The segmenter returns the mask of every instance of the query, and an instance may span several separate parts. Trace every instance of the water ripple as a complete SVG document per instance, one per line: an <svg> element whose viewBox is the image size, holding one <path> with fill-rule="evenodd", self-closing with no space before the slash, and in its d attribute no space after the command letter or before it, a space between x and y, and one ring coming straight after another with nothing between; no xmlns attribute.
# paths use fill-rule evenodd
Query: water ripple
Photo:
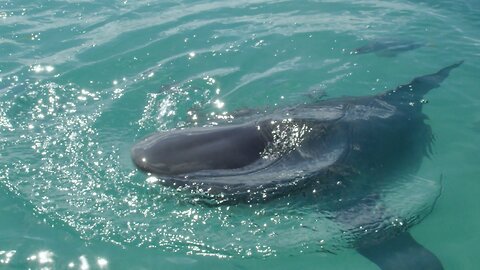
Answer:
<svg viewBox="0 0 480 270"><path fill-rule="evenodd" d="M268 204L208 207L198 202L188 194L155 185L135 169L130 161L129 148L134 141L156 130L218 124L229 120L236 111L265 110L274 107L311 102L311 96L320 88L332 96L372 94L372 90L395 86L439 65L438 55L446 63L479 55L478 22L478 4L465 0L459 5L443 0L437 5L407 1L277 1L244 0L232 1L115 1L109 4L93 1L51 1L40 3L4 1L0 8L0 189L10 192L45 223L72 231L85 243L105 243L130 248L134 247L218 257L260 257L321 251L336 251L355 245L358 239L376 233L406 230L424 218L431 210L440 190L440 182L416 176L400 177L395 185L379 187L373 201L363 200L357 206L336 211L329 205L339 198L330 198L323 202L301 204L297 198L283 198ZM357 56L348 53L370 40L405 38L426 42L430 45L395 58L381 58L374 55ZM49 249L30 254L30 263L54 265L56 258ZM89 264L107 267L107 259L77 256L69 262L76 266ZM0 249L0 264L7 264L18 257L15 248ZM474 100L475 94L463 94L467 100ZM341 217L354 222L341 222Z"/></svg>

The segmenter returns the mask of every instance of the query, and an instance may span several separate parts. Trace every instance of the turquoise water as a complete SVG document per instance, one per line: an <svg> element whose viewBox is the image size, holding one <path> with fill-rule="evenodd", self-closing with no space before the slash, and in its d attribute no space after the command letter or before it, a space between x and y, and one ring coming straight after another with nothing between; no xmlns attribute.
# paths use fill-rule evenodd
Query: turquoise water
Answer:
<svg viewBox="0 0 480 270"><path fill-rule="evenodd" d="M478 70L480 63L480 3L474 0L454 1L241 1L16 1L0 1L0 269L264 269L268 267L279 269L376 269L374 265L350 248L357 228L346 229L332 221L319 205L299 205L287 198L267 204L211 207L192 203L186 194L153 184L131 164L129 150L133 143L154 131L224 122L224 118L238 110L275 108L307 102L326 94L327 98L346 95L371 95L410 81L414 77L430 73L461 59L467 60L439 88L428 94L424 109L436 137L432 156L425 159L418 174L384 190L384 197L378 203L389 209L387 223L400 227L410 217L418 215L408 226L416 240L437 255L446 269L476 269L480 263L477 250L480 222L478 195L480 191L478 159L480 140L480 98ZM394 40L401 44L418 43L423 46L396 54L388 50L365 54L352 53L358 46Z"/></svg>

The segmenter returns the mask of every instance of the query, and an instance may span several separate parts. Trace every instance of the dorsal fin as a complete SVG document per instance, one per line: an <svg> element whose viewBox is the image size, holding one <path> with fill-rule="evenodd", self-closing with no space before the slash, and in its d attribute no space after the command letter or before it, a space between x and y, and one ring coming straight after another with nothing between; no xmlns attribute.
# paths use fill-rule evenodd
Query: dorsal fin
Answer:
<svg viewBox="0 0 480 270"><path fill-rule="evenodd" d="M458 62L441 69L438 72L414 78L409 84L401 85L396 88L385 93L379 96L392 103L401 103L406 101L411 102L416 102L423 98L429 91L435 88L439 87L440 83L447 78L451 70L461 65L464 61L463 60Z"/></svg>

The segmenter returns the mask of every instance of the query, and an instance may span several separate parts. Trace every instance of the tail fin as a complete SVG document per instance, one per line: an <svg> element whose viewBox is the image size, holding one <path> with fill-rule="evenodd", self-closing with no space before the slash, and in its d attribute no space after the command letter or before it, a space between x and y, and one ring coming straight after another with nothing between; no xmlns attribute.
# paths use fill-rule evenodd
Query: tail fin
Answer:
<svg viewBox="0 0 480 270"><path fill-rule="evenodd" d="M391 99L400 98L400 99L407 98L411 101L417 101L420 99L431 90L435 88L439 87L440 83L444 81L449 75L450 71L460 66L464 62L463 60L458 62L444 68L435 73L414 78L409 84L399 86L395 89L391 90L384 94L387 99Z"/></svg>

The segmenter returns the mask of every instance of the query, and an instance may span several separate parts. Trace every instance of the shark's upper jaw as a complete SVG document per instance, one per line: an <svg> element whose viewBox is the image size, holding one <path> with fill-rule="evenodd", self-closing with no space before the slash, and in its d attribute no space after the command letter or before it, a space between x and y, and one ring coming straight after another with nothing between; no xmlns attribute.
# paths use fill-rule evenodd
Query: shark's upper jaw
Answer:
<svg viewBox="0 0 480 270"><path fill-rule="evenodd" d="M181 130L172 132L158 133L150 136L134 145L131 151L131 156L134 163L140 170L159 175L184 175L204 170L215 170L238 169L253 163L260 158L260 153L263 152L268 143L268 137L266 137L252 124L246 124L244 125L235 125L224 127L199 128L190 130Z"/></svg>

